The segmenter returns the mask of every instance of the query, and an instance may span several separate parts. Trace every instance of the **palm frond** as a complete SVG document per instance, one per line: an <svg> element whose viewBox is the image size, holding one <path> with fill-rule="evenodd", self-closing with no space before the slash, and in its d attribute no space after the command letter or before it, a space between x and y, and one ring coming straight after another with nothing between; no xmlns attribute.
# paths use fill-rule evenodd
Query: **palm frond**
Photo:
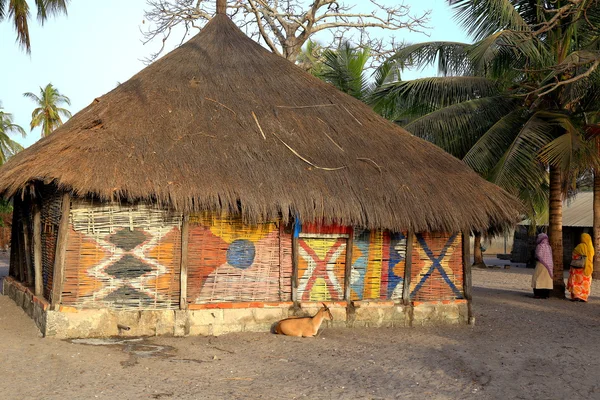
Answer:
<svg viewBox="0 0 600 400"><path fill-rule="evenodd" d="M549 165L560 167L561 171L566 174L575 166L574 159L577 157L586 157L586 153L589 153L589 149L586 149L587 145L585 138L585 133L581 127L577 126L575 122L566 114L550 112L539 112L537 117L544 120L554 128L554 130L562 133L557 137L542 148L539 154L540 160Z"/></svg>
<svg viewBox="0 0 600 400"><path fill-rule="evenodd" d="M37 7L37 16L39 23L43 25L50 15L57 15L62 13L67 15L67 6L68 0L34 0Z"/></svg>
<svg viewBox="0 0 600 400"><path fill-rule="evenodd" d="M11 0L9 3L8 12L8 16L13 19L13 21L17 35L17 41L25 49L27 53L30 53L30 37L28 27L28 22L30 14L28 4L26 0Z"/></svg>
<svg viewBox="0 0 600 400"><path fill-rule="evenodd" d="M503 96L494 96L471 100L449 106L430 113L407 124L404 128L414 134L435 144L456 157L462 158L477 141L479 137L500 119L518 107L519 101L515 99Z"/></svg>
<svg viewBox="0 0 600 400"><path fill-rule="evenodd" d="M436 109L458 103L479 98L499 95L500 91L497 83L491 80L481 77L461 76L459 77L437 77L395 82L384 85L378 88L372 95L372 102L376 103L382 101L394 101L402 104L408 108L416 106L423 106L427 109Z"/></svg>
<svg viewBox="0 0 600 400"><path fill-rule="evenodd" d="M531 187L532 189L536 187L540 168L544 169L538 160L537 156L540 150L555 138L555 128L540 113L536 113L528 119L514 138L490 173L489 180L505 188L512 187Z"/></svg>
<svg viewBox="0 0 600 400"><path fill-rule="evenodd" d="M58 108L57 110L59 115L64 117L67 118L71 118L72 116L71 112L69 110L62 108Z"/></svg>
<svg viewBox="0 0 600 400"><path fill-rule="evenodd" d="M27 92L23 94L23 96L32 100L37 103L41 103L42 100L36 95L34 93L30 92Z"/></svg>
<svg viewBox="0 0 600 400"><path fill-rule="evenodd" d="M428 42L410 45L400 48L390 60L398 62L402 68L423 68L437 64L439 74L446 76L461 75L470 75L472 72L472 66L467 53L470 44L455 42L446 42L438 41L436 42Z"/></svg>
<svg viewBox="0 0 600 400"><path fill-rule="evenodd" d="M529 25L523 18L511 0L448 0L455 12L455 18L474 39L478 41L502 30L519 31L527 32L531 30Z"/></svg>
<svg viewBox="0 0 600 400"><path fill-rule="evenodd" d="M323 54L323 59L324 68L320 75L323 80L332 84L342 91L351 95L359 99L363 99L365 92L369 89L369 84L363 73L366 64L370 56L370 51L367 49L354 49L349 43L345 43L336 50L325 50Z"/></svg>
<svg viewBox="0 0 600 400"><path fill-rule="evenodd" d="M490 75L496 78L502 78L502 75L513 68L522 68L529 63L540 65L545 63L549 56L545 45L540 41L523 32L518 32L507 30L502 30L492 34L473 44L468 50L468 55L473 65L474 70L479 74Z"/></svg>
<svg viewBox="0 0 600 400"><path fill-rule="evenodd" d="M527 111L520 107L518 107L501 118L485 132L469 150L463 158L464 162L481 175L485 176L497 165L503 154L513 141L528 118Z"/></svg>

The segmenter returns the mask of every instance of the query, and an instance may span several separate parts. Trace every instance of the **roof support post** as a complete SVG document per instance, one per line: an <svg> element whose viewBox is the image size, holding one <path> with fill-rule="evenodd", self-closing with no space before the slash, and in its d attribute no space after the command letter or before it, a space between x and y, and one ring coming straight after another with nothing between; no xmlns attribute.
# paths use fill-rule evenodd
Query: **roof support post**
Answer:
<svg viewBox="0 0 600 400"><path fill-rule="evenodd" d="M188 255L189 233L189 213L185 212L183 216L181 228L181 249L180 272L180 297L179 301L181 310L185 310L188 308L187 297L188 264Z"/></svg>
<svg viewBox="0 0 600 400"><path fill-rule="evenodd" d="M42 264L42 256L41 233L41 210L38 202L34 202L32 210L33 216L33 239L34 269L34 283L35 287L34 292L36 296L43 296L43 287Z"/></svg>
<svg viewBox="0 0 600 400"><path fill-rule="evenodd" d="M467 301L468 313L468 323L473 325L474 319L472 313L472 277L471 270L472 268L470 260L470 236L468 231L462 231L462 252L463 274L463 286L464 296Z"/></svg>
<svg viewBox="0 0 600 400"><path fill-rule="evenodd" d="M300 306L300 302L298 298L298 279L299 257L299 235L301 231L301 222L298 216L296 216L293 223L292 238L292 300L294 304L294 309L295 311L299 310Z"/></svg>
<svg viewBox="0 0 600 400"><path fill-rule="evenodd" d="M18 274L18 270L17 266L18 262L18 256L17 249L18 251L17 241L17 237L18 233L17 228L18 223L17 220L17 203L15 197L13 205L13 210L11 226L10 249L9 272L9 276L16 278Z"/></svg>
<svg viewBox="0 0 600 400"><path fill-rule="evenodd" d="M279 264L279 300L284 302L284 290L283 292L284 284L284 273L283 269L284 259L283 253L284 249L283 244L284 229L283 222L280 218L278 225L279 233L279 258L278 256Z"/></svg>
<svg viewBox="0 0 600 400"><path fill-rule="evenodd" d="M344 298L347 302L351 302L351 283L352 261L352 254L353 244L354 228L350 228L349 235L347 240L346 251L345 267L344 286Z"/></svg>
<svg viewBox="0 0 600 400"><path fill-rule="evenodd" d="M298 292L298 275L299 253L299 242L298 244L299 239L298 235L294 232L292 239L292 300L294 303L294 307L299 307Z"/></svg>
<svg viewBox="0 0 600 400"><path fill-rule="evenodd" d="M19 192L13 198L13 211L11 235L11 251L10 260L9 275L23 282L23 260L20 243L21 229L21 221L20 219L22 203Z"/></svg>
<svg viewBox="0 0 600 400"><path fill-rule="evenodd" d="M412 268L412 260L413 244L415 239L415 235L413 231L409 229L407 236L406 250L405 259L405 264L403 286L402 303L405 305L410 305L411 301L410 296L410 291Z"/></svg>
<svg viewBox="0 0 600 400"><path fill-rule="evenodd" d="M23 233L23 245L25 262L26 272L26 277L27 285L31 288L34 284L34 276L33 265L31 257L32 252L31 245L32 245L31 240L29 225L29 216L32 208L28 206L30 202L24 202L22 209L23 211L21 220Z"/></svg>
<svg viewBox="0 0 600 400"><path fill-rule="evenodd" d="M62 290L64 284L66 253L69 229L69 217L71 205L71 197L69 193L65 192L62 197L61 214L57 235L57 239L54 264L51 309L57 309L57 308L61 302Z"/></svg>

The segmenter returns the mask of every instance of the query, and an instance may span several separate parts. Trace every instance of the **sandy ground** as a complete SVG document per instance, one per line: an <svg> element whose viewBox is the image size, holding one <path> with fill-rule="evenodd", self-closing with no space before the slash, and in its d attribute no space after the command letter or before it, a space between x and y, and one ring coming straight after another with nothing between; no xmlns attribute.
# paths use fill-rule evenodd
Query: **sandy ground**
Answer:
<svg viewBox="0 0 600 400"><path fill-rule="evenodd" d="M5 399L292 399L549 399L577 398L600 399L600 282L594 282L594 296L588 304L556 300L535 300L528 294L531 270L512 268L479 270L473 272L476 321L475 327L360 329L327 329L317 339L300 339L260 333L231 334L219 337L153 338L96 345L41 338L32 321L7 297L0 295L0 398Z"/></svg>

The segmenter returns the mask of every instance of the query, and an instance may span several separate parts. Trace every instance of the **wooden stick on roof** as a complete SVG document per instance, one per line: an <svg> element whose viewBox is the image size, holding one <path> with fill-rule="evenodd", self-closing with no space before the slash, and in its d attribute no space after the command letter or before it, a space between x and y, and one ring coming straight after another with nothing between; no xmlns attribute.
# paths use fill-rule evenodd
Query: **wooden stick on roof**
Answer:
<svg viewBox="0 0 600 400"><path fill-rule="evenodd" d="M216 3L216 13L219 14L226 14L227 2L227 0L217 0Z"/></svg>

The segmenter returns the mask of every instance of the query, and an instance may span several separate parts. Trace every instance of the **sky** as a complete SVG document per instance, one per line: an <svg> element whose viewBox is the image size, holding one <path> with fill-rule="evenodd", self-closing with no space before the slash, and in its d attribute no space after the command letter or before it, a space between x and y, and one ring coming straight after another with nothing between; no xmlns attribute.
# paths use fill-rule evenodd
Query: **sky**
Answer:
<svg viewBox="0 0 600 400"><path fill-rule="evenodd" d="M66 107L74 114L102 95L115 88L119 82L124 82L145 67L144 60L160 47L159 39L144 45L141 30L145 29L144 10L148 8L145 0L105 0L100 3L74 0L69 3L68 16L62 15L48 20L43 27L39 25L34 13L30 21L30 32L32 47L31 55L26 54L15 41L16 37L13 26L9 20L0 21L0 49L4 59L0 64L0 100L5 112L13 114L14 122L28 131L25 139L16 134L12 138L26 147L40 139L41 131L38 127L30 132L31 114L35 106L31 100L23 97L23 93L30 92L39 95L40 88L50 83L71 100L71 105ZM397 42L403 41L411 43L440 40L465 42L469 40L465 33L453 20L451 10L446 0L403 0L415 15L427 10L432 10L426 34L409 32L405 30L391 32L382 30L374 31L374 36L388 37L394 35ZM435 69L431 68L421 71L409 71L403 74L403 79L414 79L419 77L435 75ZM346 4L356 3L356 11L368 11L372 9L367 0L345 0ZM394 5L402 0L379 0L379 4ZM168 45L168 49L174 48L179 41L173 39Z"/></svg>

